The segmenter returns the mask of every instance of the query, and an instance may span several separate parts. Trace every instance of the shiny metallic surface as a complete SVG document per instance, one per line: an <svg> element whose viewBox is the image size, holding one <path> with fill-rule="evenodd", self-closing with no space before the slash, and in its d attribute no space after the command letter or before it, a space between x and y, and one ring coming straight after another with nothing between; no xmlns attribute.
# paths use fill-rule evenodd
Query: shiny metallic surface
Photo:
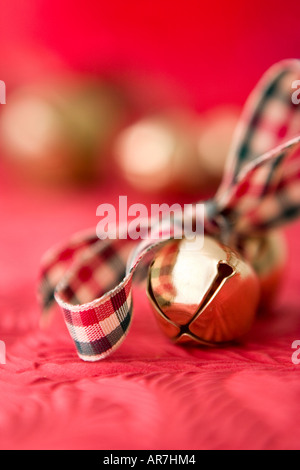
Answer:
<svg viewBox="0 0 300 470"><path fill-rule="evenodd" d="M148 283L148 296L159 324L168 337L177 342L193 342L205 344L213 344L231 341L243 335L251 328L256 312L260 297L260 287L258 279L251 265L245 262L239 254L210 237L197 237L192 241L185 239L168 241L159 252L149 270Z"/></svg>
<svg viewBox="0 0 300 470"><path fill-rule="evenodd" d="M280 231L275 231L267 234L266 236L249 239L246 244L246 251L245 255L253 267L259 279L261 289L260 310L264 311L272 306L282 283L284 276L287 259L287 250L285 238Z"/></svg>

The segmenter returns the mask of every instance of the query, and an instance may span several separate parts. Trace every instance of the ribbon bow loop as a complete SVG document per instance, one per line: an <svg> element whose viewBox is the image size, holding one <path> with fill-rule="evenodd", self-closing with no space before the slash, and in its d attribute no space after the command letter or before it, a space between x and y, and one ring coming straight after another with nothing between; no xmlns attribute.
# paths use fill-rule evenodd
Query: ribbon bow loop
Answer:
<svg viewBox="0 0 300 470"><path fill-rule="evenodd" d="M293 59L280 62L267 71L254 90L246 103L236 130L228 158L223 180L214 199L217 213L226 219L233 236L237 237L260 233L287 223L297 216L300 210L300 193L298 189L300 172L300 106L296 103L294 87L296 83L300 83L300 60Z"/></svg>

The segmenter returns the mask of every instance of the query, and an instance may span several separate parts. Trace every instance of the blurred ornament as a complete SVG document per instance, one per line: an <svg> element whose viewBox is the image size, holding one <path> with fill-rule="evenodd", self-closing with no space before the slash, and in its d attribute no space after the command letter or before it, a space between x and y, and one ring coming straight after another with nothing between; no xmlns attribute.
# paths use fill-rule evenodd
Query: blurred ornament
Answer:
<svg viewBox="0 0 300 470"><path fill-rule="evenodd" d="M63 183L67 182L80 183L93 180L101 175L104 152L109 148L111 140L119 128L123 112L122 101L117 91L109 84L93 78L73 76L72 80L69 76L58 81L23 87L18 89L10 95L7 105L3 109L0 125L2 150L15 170L23 176L36 181L56 183Z"/></svg>
<svg viewBox="0 0 300 470"><path fill-rule="evenodd" d="M152 192L156 192L180 189L187 186L194 187L197 164L196 146L193 136L195 122L186 116L173 115L158 115L145 117L123 130L117 139L114 148L115 156L122 174L132 186L139 190Z"/></svg>
<svg viewBox="0 0 300 470"><path fill-rule="evenodd" d="M260 297L260 288L258 279L251 265L245 261L239 253L208 236L201 236L191 240L173 240L167 243L159 252L149 270L148 287L148 296L159 323L165 333L176 342L194 342L206 344L222 343L238 338L248 332L255 316Z"/></svg>
<svg viewBox="0 0 300 470"><path fill-rule="evenodd" d="M183 193L215 191L222 177L225 160L232 138L232 134L238 118L238 112L232 108L223 108L200 116L195 115L189 110L185 110L165 112L159 115L146 116L124 129L117 138L114 147L114 153L119 167L124 177L132 186L141 191L156 192L178 191Z"/></svg>

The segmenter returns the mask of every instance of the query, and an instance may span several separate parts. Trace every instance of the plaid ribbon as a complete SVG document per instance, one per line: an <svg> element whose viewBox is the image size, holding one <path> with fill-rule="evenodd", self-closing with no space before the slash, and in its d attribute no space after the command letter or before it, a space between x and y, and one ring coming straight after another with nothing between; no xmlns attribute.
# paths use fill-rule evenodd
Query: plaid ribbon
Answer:
<svg viewBox="0 0 300 470"><path fill-rule="evenodd" d="M293 59L283 61L273 66L261 79L246 103L233 140L222 182L214 198L204 202L204 231L219 239L229 246L240 247L248 236L260 234L289 222L300 214L300 157L300 106L292 103L292 83L300 78L300 60ZM76 347L78 356L85 361L97 361L107 356L119 347L128 332L132 317L132 281L138 267L153 259L155 252L167 240L152 236L139 243L132 241L129 232L127 238L99 240L94 230L77 234L64 244L48 251L42 261L39 291L44 320L55 301L61 307L67 327ZM169 237L174 237L174 228Z"/></svg>

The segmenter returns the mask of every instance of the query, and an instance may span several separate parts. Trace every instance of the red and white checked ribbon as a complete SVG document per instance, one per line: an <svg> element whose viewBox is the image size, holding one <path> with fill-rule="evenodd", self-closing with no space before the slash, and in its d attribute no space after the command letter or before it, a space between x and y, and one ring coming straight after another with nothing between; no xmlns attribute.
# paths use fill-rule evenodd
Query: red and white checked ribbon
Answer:
<svg viewBox="0 0 300 470"><path fill-rule="evenodd" d="M280 62L267 71L248 99L236 130L222 183L214 198L204 202L205 216L203 230L232 246L241 246L244 239L251 235L260 234L284 224L299 216L300 212L300 107L292 101L293 83L300 78L300 60L293 59ZM149 239L138 244L129 238L100 240L93 230L77 234L64 244L48 251L42 261L39 289L39 295L45 315L55 300L62 309L65 321L80 358L87 361L97 361L107 356L120 346L128 331L132 316L132 282L138 266L142 263L146 265L165 240Z"/></svg>

